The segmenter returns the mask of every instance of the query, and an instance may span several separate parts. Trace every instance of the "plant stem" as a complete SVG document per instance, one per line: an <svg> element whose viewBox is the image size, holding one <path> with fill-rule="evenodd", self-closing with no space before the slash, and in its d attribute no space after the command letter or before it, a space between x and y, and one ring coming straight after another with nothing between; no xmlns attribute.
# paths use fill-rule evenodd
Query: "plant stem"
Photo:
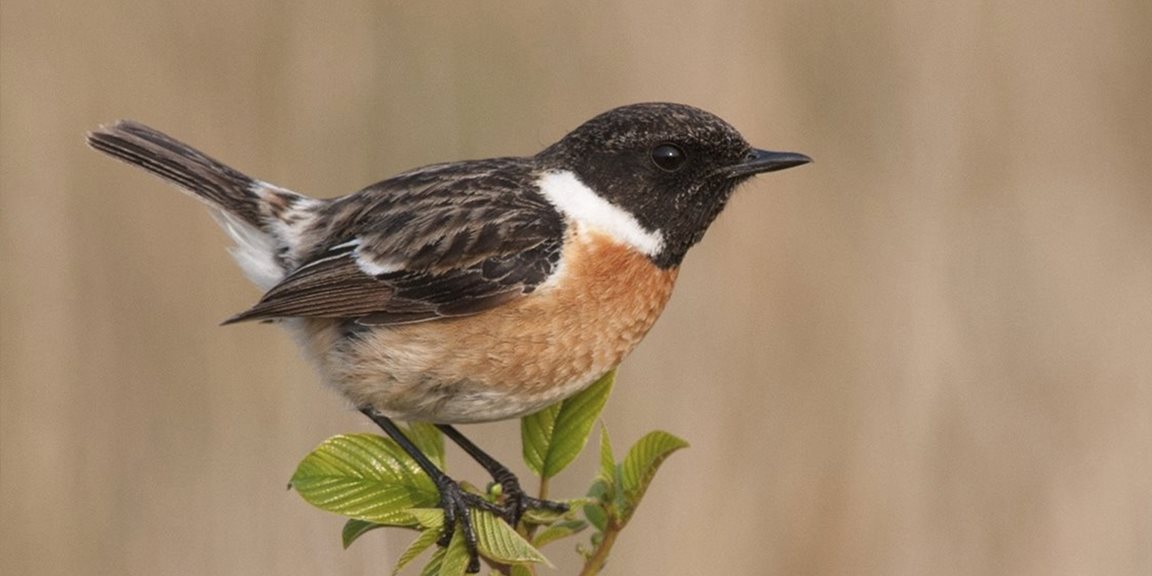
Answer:
<svg viewBox="0 0 1152 576"><path fill-rule="evenodd" d="M540 500L547 500L547 496L549 491L549 478L545 477L541 477L537 497ZM526 540L531 541L538 527L537 525L530 525L532 526L527 526L523 534Z"/></svg>
<svg viewBox="0 0 1152 576"><path fill-rule="evenodd" d="M579 576L594 576L600 573L606 563L610 551L622 527L613 522L609 522L603 533L603 539L592 556L587 560L584 567Z"/></svg>
<svg viewBox="0 0 1152 576"><path fill-rule="evenodd" d="M549 478L545 477L541 477L540 484L537 498L541 500L547 500L549 489Z"/></svg>

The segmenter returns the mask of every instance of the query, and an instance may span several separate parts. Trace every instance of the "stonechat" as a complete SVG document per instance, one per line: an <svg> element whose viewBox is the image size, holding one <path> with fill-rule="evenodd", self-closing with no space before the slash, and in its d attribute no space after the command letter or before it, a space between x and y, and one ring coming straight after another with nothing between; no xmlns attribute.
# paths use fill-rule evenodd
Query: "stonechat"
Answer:
<svg viewBox="0 0 1152 576"><path fill-rule="evenodd" d="M248 176L152 128L126 119L89 133L90 146L177 184L206 203L235 243L231 253L250 280L266 292L257 304L224 322L273 321L295 332L326 383L338 390L404 448L437 483L445 513L444 545L459 521L471 554L470 573L479 569L469 507L494 507L488 501L462 490L411 443L391 419L432 422L480 463L504 487L505 502L494 510L515 526L526 507L564 509L564 505L527 497L511 472L460 434L452 425L522 417L575 394L618 365L648 332L668 301L683 258L719 214L738 185L754 175L810 163L806 155L755 149L727 122L703 110L681 104L649 103L622 106L594 117L536 155L442 163L410 170L340 198L317 200Z"/></svg>

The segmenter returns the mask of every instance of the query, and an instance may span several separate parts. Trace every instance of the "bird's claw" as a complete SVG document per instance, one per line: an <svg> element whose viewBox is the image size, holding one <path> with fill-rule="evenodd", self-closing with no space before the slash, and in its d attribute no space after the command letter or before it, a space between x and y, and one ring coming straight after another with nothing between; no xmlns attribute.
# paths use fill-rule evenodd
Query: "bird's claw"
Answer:
<svg viewBox="0 0 1152 576"><path fill-rule="evenodd" d="M472 574L479 572L480 566L477 539L471 514L470 508L479 508L498 513L503 512L499 508L476 495L463 490L458 483L444 475L437 482L440 495L440 505L444 514L444 522L441 535L437 542L440 547L448 547L455 533L455 527L459 524L469 558L466 572Z"/></svg>
<svg viewBox="0 0 1152 576"><path fill-rule="evenodd" d="M479 572L480 566L477 538L471 512L473 508L484 510L500 517L515 529L526 510L544 510L561 513L568 512L569 506L565 503L535 498L524 493L515 478L502 480L501 484L504 490L505 501L503 506L495 504L478 495L466 491L455 481L445 475L437 483L441 498L439 504L444 514L444 522L441 535L437 542L440 547L448 547L455 533L455 528L459 524L469 556L469 561L466 571L471 574Z"/></svg>
<svg viewBox="0 0 1152 576"><path fill-rule="evenodd" d="M518 480L514 475L499 479L504 497L504 505L501 516L506 522L514 528L518 526L525 512L529 510L543 510L562 513L569 511L569 506L565 503L535 498L526 494L519 484Z"/></svg>

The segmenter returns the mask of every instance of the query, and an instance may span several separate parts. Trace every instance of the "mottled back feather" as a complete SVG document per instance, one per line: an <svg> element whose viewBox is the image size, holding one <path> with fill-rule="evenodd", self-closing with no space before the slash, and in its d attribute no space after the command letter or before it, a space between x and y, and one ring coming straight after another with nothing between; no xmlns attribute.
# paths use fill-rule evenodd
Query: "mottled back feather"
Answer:
<svg viewBox="0 0 1152 576"><path fill-rule="evenodd" d="M530 292L551 274L559 260L564 229L563 217L534 191L536 174L528 159L501 158L432 166L405 173L343 198L335 199L319 207L300 238L316 242L296 269L269 291L254 307L227 322L284 317L354 318L365 324L409 323L478 313Z"/></svg>

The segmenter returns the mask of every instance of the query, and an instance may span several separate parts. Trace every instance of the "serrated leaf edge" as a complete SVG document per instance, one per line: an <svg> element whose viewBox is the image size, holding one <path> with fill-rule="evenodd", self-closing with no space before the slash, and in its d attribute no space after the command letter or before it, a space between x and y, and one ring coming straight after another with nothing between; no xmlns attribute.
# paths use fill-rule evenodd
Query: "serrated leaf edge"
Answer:
<svg viewBox="0 0 1152 576"><path fill-rule="evenodd" d="M472 509L472 519L477 535L478 547L484 556L501 563L513 564L542 563L550 567L554 567L544 555L501 519L486 511Z"/></svg>
<svg viewBox="0 0 1152 576"><path fill-rule="evenodd" d="M648 433L634 444L620 466L622 510L621 511L622 519L625 523L636 508L662 464L673 453L689 446L687 442L669 433L657 430Z"/></svg>
<svg viewBox="0 0 1152 576"><path fill-rule="evenodd" d="M439 537L439 529L425 529L412 541L398 559L394 568L391 574L395 576L412 561L419 556L436 542Z"/></svg>

